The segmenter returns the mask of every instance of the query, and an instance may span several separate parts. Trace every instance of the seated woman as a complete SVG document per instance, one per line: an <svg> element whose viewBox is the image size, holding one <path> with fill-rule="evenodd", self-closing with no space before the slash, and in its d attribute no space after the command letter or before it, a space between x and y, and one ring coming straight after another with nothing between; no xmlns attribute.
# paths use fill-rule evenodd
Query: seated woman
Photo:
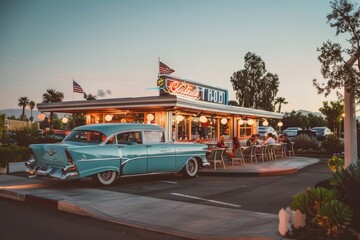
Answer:
<svg viewBox="0 0 360 240"><path fill-rule="evenodd" d="M220 136L219 140L216 145L217 148L227 148L227 146L225 144L225 140L224 136Z"/></svg>
<svg viewBox="0 0 360 240"><path fill-rule="evenodd" d="M273 134L272 133L268 133L266 137L266 140L262 143L265 145L275 145L276 143L276 141Z"/></svg>
<svg viewBox="0 0 360 240"><path fill-rule="evenodd" d="M237 149L241 147L241 145L238 139L238 137L234 137L233 140L233 147L232 152L228 153L229 157L234 157L237 150Z"/></svg>

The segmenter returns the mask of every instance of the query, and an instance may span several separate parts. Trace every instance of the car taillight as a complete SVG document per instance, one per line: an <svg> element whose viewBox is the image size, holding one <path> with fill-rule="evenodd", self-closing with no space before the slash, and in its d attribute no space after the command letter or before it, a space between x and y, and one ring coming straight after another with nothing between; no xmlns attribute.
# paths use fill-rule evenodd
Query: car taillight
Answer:
<svg viewBox="0 0 360 240"><path fill-rule="evenodd" d="M73 165L74 165L74 161L71 156L69 152L66 150L65 151L67 158L68 162Z"/></svg>

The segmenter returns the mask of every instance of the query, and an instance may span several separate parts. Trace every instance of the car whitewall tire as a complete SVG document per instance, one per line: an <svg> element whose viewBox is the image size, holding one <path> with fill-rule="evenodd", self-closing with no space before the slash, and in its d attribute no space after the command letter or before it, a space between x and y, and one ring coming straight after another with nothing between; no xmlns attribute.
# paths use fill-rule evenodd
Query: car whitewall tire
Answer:
<svg viewBox="0 0 360 240"><path fill-rule="evenodd" d="M185 171L185 174L189 177L195 177L197 175L198 169L198 163L196 159L194 158L190 158L187 162L185 166L184 173Z"/></svg>
<svg viewBox="0 0 360 240"><path fill-rule="evenodd" d="M117 175L116 171L108 171L104 172L101 172L92 177L97 182L103 185L108 186L114 183L117 176Z"/></svg>

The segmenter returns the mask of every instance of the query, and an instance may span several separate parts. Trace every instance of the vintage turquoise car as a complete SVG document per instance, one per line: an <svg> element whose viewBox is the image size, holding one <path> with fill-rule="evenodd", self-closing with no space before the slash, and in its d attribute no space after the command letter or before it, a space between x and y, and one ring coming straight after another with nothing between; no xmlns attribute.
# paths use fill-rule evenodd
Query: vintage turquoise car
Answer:
<svg viewBox="0 0 360 240"><path fill-rule="evenodd" d="M86 125L75 128L70 133L61 143L55 144L33 144L29 146L31 157L26 163L26 171L30 177L43 176L48 176L64 180L76 180L91 176L95 181L104 185L109 185L114 183L117 176L123 176L147 174L160 173L176 173L180 172L190 177L196 176L199 168L210 165L205 156L207 149L207 145L190 143L186 144L181 143L166 143L164 129L156 125L144 124L119 123L117 124L100 124Z"/></svg>

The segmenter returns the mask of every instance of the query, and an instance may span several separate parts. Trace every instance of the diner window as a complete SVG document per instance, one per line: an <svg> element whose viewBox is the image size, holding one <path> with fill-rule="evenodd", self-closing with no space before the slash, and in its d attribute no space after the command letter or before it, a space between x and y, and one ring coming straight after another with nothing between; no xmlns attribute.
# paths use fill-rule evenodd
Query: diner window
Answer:
<svg viewBox="0 0 360 240"><path fill-rule="evenodd" d="M156 131L144 131L144 141L147 143L161 143L165 142L164 132Z"/></svg>
<svg viewBox="0 0 360 240"><path fill-rule="evenodd" d="M173 135L173 139L177 141L185 141L190 140L191 136L188 136L189 130L189 120L190 116L186 115L179 114L175 115L175 113L172 117L172 123ZM177 139L176 137L177 135Z"/></svg>
<svg viewBox="0 0 360 240"><path fill-rule="evenodd" d="M198 127L199 136L201 140L212 140L215 138L216 134L215 130L216 128L216 121L215 119L207 118L207 121L205 122L199 122Z"/></svg>
<svg viewBox="0 0 360 240"><path fill-rule="evenodd" d="M252 132L252 127L251 125L243 124L244 125L239 125L239 129L238 133L240 134L237 134L241 137L247 137L251 136Z"/></svg>
<svg viewBox="0 0 360 240"><path fill-rule="evenodd" d="M226 138L230 138L230 121L226 118L222 118L217 120L220 121L220 135L227 136Z"/></svg>

